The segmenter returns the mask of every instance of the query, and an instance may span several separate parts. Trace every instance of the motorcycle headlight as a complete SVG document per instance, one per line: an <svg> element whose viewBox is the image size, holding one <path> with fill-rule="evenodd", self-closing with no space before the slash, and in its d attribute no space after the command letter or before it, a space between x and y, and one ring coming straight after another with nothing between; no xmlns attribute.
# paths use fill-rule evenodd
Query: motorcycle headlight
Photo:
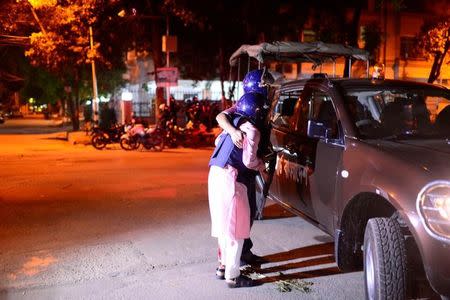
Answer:
<svg viewBox="0 0 450 300"><path fill-rule="evenodd" d="M434 237L445 241L450 242L450 181L435 181L426 185L419 193L417 199L417 210L428 232Z"/></svg>

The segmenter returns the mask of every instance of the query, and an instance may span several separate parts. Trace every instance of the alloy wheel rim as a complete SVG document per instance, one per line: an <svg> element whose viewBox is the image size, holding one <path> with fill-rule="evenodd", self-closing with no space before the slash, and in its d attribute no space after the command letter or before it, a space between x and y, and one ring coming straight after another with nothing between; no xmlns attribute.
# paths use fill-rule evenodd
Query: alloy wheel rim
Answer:
<svg viewBox="0 0 450 300"><path fill-rule="evenodd" d="M375 299L375 278L374 263L372 247L372 243L368 241L367 242L368 244L366 248L365 258L366 264L366 270L365 274L366 280L366 285L368 297L370 300Z"/></svg>

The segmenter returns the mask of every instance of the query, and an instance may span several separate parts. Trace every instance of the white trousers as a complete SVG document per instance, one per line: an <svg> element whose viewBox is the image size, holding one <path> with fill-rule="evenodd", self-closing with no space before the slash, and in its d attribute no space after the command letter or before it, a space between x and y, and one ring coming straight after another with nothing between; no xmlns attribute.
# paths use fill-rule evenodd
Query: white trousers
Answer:
<svg viewBox="0 0 450 300"><path fill-rule="evenodd" d="M243 247L244 239L240 239L236 240L229 237L222 236L218 238L218 242L220 249L221 254L220 263L225 266L225 279L229 280L230 279L234 279L240 275L240 259Z"/></svg>

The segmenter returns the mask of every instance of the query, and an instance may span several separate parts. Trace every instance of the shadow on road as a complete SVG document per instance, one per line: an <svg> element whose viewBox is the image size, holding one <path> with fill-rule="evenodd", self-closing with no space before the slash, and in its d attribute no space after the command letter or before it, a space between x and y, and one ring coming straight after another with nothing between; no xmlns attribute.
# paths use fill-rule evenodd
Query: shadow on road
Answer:
<svg viewBox="0 0 450 300"><path fill-rule="evenodd" d="M324 255L333 255L334 249L334 243L326 243L322 244L319 244L295 249L284 252L277 253L269 255L262 257L268 262L278 262L292 260L302 258L319 256ZM330 262L331 264L334 260Z"/></svg>
<svg viewBox="0 0 450 300"><path fill-rule="evenodd" d="M267 203L263 211L263 219L266 220L275 219L286 218L296 216L290 212L286 210L281 206L275 203L273 204L269 204Z"/></svg>
<svg viewBox="0 0 450 300"><path fill-rule="evenodd" d="M255 273L263 275L266 274L275 273L271 276L266 275L262 278L255 281L257 285L273 282L280 280L313 278L316 277L334 275L342 272L335 266L330 267L329 265L335 263L333 252L334 252L334 243L324 243L295 249L284 252L276 253L262 257L268 263L275 263L303 259L303 260L264 268L260 266L252 266L245 269L244 273L248 274ZM308 268L315 267L318 266L322 266L325 268L322 268L286 274L284 272L302 268Z"/></svg>
<svg viewBox="0 0 450 300"><path fill-rule="evenodd" d="M39 139L42 140L57 140L66 141L68 140L67 133L68 132L60 132L62 133L53 136L49 136L41 138Z"/></svg>

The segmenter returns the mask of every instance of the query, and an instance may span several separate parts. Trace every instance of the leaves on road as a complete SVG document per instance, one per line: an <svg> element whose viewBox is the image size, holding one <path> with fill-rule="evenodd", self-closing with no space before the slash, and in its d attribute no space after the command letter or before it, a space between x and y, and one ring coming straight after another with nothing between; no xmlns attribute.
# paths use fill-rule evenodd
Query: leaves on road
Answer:
<svg viewBox="0 0 450 300"><path fill-rule="evenodd" d="M294 290L299 291L303 293L308 293L312 292L311 286L313 285L313 282L306 281L299 279L287 279L283 280L278 280L274 282L278 291L283 292L290 292ZM268 277L257 272L252 268L247 268L242 271L245 275L253 280L257 280L266 278ZM279 271L279 276L284 276L286 275Z"/></svg>
<svg viewBox="0 0 450 300"><path fill-rule="evenodd" d="M298 279L289 279L285 280L279 280L275 282L276 287L277 285L277 290L281 292L290 292L293 290L297 290L304 293L309 293L312 291L311 287L313 284L313 282L310 282Z"/></svg>

